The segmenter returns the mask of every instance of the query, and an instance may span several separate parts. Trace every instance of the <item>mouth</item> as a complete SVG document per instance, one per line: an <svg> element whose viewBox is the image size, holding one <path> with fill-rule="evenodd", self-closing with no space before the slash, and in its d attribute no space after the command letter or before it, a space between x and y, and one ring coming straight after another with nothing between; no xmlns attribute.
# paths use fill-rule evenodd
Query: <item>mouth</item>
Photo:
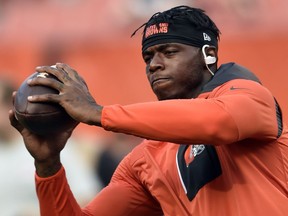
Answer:
<svg viewBox="0 0 288 216"><path fill-rule="evenodd" d="M166 78L157 78L153 80L152 79L151 86L152 86L160 84L164 82L166 82L170 79Z"/></svg>

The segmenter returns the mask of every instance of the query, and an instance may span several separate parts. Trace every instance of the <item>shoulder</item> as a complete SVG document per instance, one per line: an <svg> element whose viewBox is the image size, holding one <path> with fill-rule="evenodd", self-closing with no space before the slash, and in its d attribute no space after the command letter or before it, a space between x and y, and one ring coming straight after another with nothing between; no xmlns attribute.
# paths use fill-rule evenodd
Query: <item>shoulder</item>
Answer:
<svg viewBox="0 0 288 216"><path fill-rule="evenodd" d="M257 82L251 80L239 79L235 79L225 83L221 85L216 88L206 96L206 99L209 99L225 101L227 105L228 100L238 106L239 105L243 107L248 104L258 104L258 108L261 107L271 108L274 113L275 109L275 99L273 95L270 90L261 84Z"/></svg>
<svg viewBox="0 0 288 216"><path fill-rule="evenodd" d="M274 100L271 91L267 88L261 84L252 80L248 80L239 78L241 79L234 79L227 82L219 86L212 91L215 95L215 96L225 94L231 94L235 95L235 94L239 95L254 96L260 97L266 100L270 98Z"/></svg>
<svg viewBox="0 0 288 216"><path fill-rule="evenodd" d="M261 83L257 76L252 72L246 68L232 62L233 63L229 63L221 65L217 70L214 77L203 87L202 93L208 93L232 81L236 81L237 82L240 80L253 82L260 84L262 84Z"/></svg>

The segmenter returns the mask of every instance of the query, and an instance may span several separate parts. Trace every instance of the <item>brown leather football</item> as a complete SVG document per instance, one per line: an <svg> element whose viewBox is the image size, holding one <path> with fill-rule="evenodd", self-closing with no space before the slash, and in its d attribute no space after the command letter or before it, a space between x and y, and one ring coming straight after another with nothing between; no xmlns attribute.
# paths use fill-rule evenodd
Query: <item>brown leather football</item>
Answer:
<svg viewBox="0 0 288 216"><path fill-rule="evenodd" d="M27 97L31 95L51 94L58 94L58 91L52 88L45 86L40 85L34 86L30 86L27 84L27 80L36 76L40 76L46 78L57 79L57 78L47 73L38 73L36 72L31 75L22 83L17 92L14 102L14 107L15 115L19 122L25 127L31 131L37 134L42 135L52 134L60 130L65 130L69 128L73 127L77 124L75 120L72 119L60 105L53 103L32 103L27 100Z"/></svg>

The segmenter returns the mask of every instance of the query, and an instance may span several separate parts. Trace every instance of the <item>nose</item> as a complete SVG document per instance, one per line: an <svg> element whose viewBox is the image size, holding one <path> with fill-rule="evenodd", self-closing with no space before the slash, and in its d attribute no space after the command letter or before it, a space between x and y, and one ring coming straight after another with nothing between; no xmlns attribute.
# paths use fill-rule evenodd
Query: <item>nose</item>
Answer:
<svg viewBox="0 0 288 216"><path fill-rule="evenodd" d="M148 69L150 73L153 73L159 70L163 70L165 68L164 65L163 59L161 58L160 54L156 53L151 60L149 64L149 68Z"/></svg>

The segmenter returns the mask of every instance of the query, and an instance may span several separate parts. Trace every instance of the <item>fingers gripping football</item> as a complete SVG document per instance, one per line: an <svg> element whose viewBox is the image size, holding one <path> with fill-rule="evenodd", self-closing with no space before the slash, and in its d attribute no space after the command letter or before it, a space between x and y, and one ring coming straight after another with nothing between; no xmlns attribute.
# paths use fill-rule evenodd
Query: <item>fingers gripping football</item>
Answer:
<svg viewBox="0 0 288 216"><path fill-rule="evenodd" d="M40 77L34 78L29 81L29 85L45 85L55 89L60 93L58 94L35 95L29 98L29 102L50 102L57 103L62 106L71 117L77 121L89 124L94 124L99 125L99 111L101 111L102 107L98 105L94 99L91 95L89 91L86 83L82 77L76 71L66 64L57 63L55 68L47 66L39 67L35 68L37 72L41 73L45 72L57 77L58 80L44 79Z"/></svg>

